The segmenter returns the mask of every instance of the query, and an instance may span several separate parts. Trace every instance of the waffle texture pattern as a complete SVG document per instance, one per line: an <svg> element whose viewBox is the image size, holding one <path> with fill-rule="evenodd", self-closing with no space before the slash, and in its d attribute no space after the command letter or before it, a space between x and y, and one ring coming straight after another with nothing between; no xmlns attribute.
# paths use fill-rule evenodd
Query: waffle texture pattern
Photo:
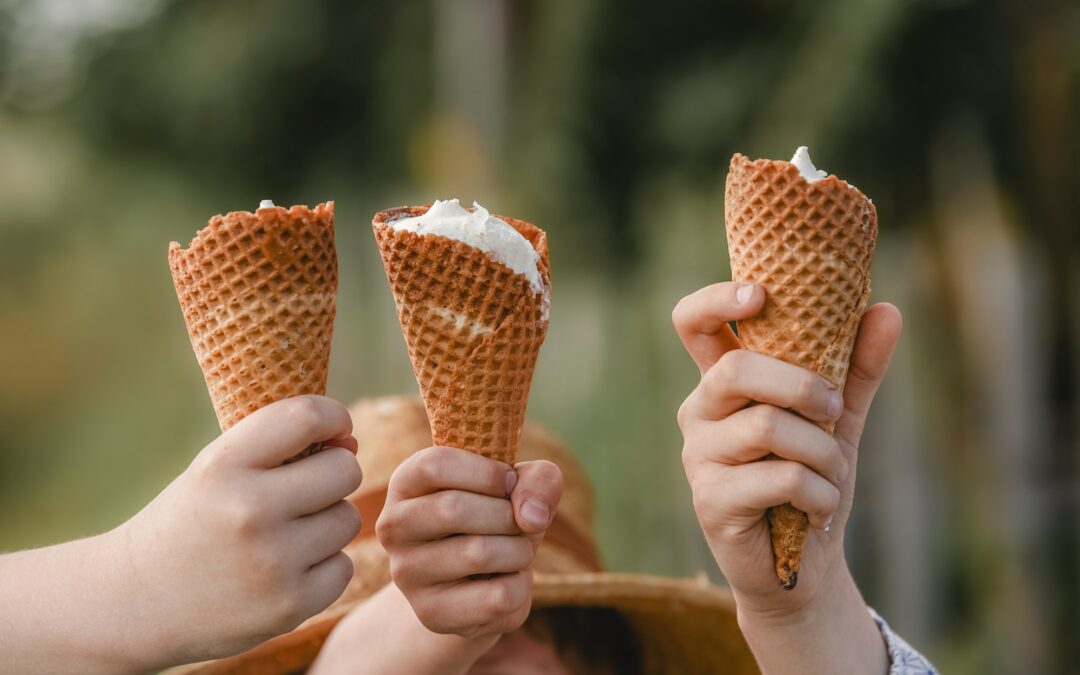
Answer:
<svg viewBox="0 0 1080 675"><path fill-rule="evenodd" d="M234 212L213 217L185 250L175 241L169 246L169 264L189 336L223 432L249 414L274 401L299 395L325 393L335 313L338 276L332 201L311 209L302 206L263 208L254 213Z"/></svg>
<svg viewBox="0 0 1080 675"><path fill-rule="evenodd" d="M873 203L860 191L834 175L809 184L794 165L786 161L754 160L738 154L732 158L725 189L725 216L733 281L758 283L767 292L765 306L758 315L738 322L738 334L743 347L812 370L842 391L858 327L870 297L870 269L877 238L877 214ZM778 577L788 590L795 585L808 528L807 515L787 504L768 510ZM832 434L832 423L822 427Z"/></svg>
<svg viewBox="0 0 1080 675"><path fill-rule="evenodd" d="M479 249L446 237L396 230L386 224L392 220L424 214L427 207L404 207L375 214L373 229L394 298L408 351L437 444L461 448L513 465L524 421L529 391L538 353L546 335L550 284L550 269L546 235L540 229L524 221L498 216L522 234L538 251L544 292L536 293L524 275L515 272Z"/></svg>

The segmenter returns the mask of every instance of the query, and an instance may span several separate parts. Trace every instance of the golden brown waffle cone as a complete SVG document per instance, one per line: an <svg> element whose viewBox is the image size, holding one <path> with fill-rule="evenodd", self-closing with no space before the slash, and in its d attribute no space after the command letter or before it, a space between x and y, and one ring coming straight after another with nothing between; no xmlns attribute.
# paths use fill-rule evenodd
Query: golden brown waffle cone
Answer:
<svg viewBox="0 0 1080 675"><path fill-rule="evenodd" d="M733 281L758 283L767 292L765 306L758 315L738 322L739 338L745 348L812 370L842 391L857 330L870 296L870 269L877 237L877 217L874 205L862 192L833 175L809 184L794 165L786 161L754 160L737 153L732 159L726 185L725 200L726 225ZM807 515L787 504L769 509L768 514L777 575L787 589L795 587L808 528ZM832 423L820 426L832 434Z"/></svg>
<svg viewBox="0 0 1080 675"><path fill-rule="evenodd" d="M403 207L377 213L373 220L373 229L395 300L408 351L431 424L435 444L465 449L513 465L524 417L536 359L546 334L550 271L546 235L542 230L524 221L498 216L522 234L537 250L545 292L537 294L527 279L476 248L449 238L396 230L387 225L387 221L425 214L428 207Z"/></svg>
<svg viewBox="0 0 1080 675"><path fill-rule="evenodd" d="M254 212L234 212L212 218L185 250L175 241L169 247L169 264L193 348L201 368L223 432L249 414L273 401L304 394L325 394L338 282L333 201L310 209L304 206L261 208Z"/></svg>

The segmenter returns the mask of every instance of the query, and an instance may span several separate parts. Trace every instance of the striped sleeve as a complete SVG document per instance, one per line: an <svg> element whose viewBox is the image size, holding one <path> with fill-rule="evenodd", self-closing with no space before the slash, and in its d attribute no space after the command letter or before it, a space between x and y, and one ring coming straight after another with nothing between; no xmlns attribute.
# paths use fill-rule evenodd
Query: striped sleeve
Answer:
<svg viewBox="0 0 1080 675"><path fill-rule="evenodd" d="M890 664L889 675L938 675L938 672L930 662L903 639L891 630L886 621L871 608L870 612L884 639L888 653Z"/></svg>

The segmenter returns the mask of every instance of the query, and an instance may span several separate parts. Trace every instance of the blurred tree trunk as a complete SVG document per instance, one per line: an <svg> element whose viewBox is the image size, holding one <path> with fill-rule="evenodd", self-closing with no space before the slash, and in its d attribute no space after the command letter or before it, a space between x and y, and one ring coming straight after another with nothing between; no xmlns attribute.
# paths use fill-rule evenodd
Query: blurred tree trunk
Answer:
<svg viewBox="0 0 1080 675"><path fill-rule="evenodd" d="M1031 221L1039 224L1045 235L1041 240L1048 278L1047 291L1044 295L1048 349L1040 355L1050 376L1043 389L1048 411L1048 433L1044 471L1040 478L1051 515L1043 540L1034 542L1040 554L1032 570L1053 602L1049 606L1057 652L1055 665L1063 672L1080 662L1080 639L1076 630L1080 617L1080 537L1077 532L1080 509L1077 496L1080 485L1080 434L1077 411L1080 400L1080 334L1077 330L1080 297L1074 284L1080 237L1076 200L1077 172L1074 129L1075 76L1069 72L1070 53L1075 47L1075 4L1058 0L1045 0L1029 5L1026 53L1021 55L1018 88L1026 102L1026 133L1018 134L1030 154L1029 193Z"/></svg>
<svg viewBox="0 0 1080 675"><path fill-rule="evenodd" d="M940 588L934 571L937 558L933 547L942 527L935 517L944 481L934 473L925 448L936 447L919 404L921 386L915 351L927 346L920 328L927 313L919 311L919 295L925 291L926 276L912 272L912 261L925 259L913 234L880 238L874 264L874 301L892 301L905 315L905 329L870 415L860 453L855 514L847 544L860 585L874 607L887 618L891 626L913 644L923 648L931 643L941 626Z"/></svg>
<svg viewBox="0 0 1080 675"><path fill-rule="evenodd" d="M956 423L967 426L965 467L972 502L971 521L963 525L977 531L976 550L963 552L976 596L990 619L998 664L1008 673L1048 672L1053 659L1047 610L1055 596L1054 587L1036 573L1055 519L1060 516L1046 490L1045 468L1053 452L1048 433L1047 370L1040 351L1048 321L1037 299L1043 295L1044 267L1005 210L1001 192L993 174L990 152L977 117L962 116L943 129L931 167L936 214L947 277L955 302L964 376L963 399L956 408Z"/></svg>
<svg viewBox="0 0 1080 675"><path fill-rule="evenodd" d="M434 0L433 5L435 101L430 126L419 142L417 165L429 188L444 198L461 197L467 206L475 199L497 199L500 184L493 167L501 164L507 100L506 71L508 61L508 9L506 0Z"/></svg>

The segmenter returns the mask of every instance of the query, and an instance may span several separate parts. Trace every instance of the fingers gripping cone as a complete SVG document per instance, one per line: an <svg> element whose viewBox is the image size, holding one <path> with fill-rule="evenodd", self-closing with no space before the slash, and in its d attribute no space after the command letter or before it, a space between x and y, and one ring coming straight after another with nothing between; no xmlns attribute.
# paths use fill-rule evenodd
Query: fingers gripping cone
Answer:
<svg viewBox="0 0 1080 675"><path fill-rule="evenodd" d="M310 209L304 206L259 208L255 213L235 212L212 218L185 250L175 241L169 247L169 264L188 332L222 431L226 430L249 414L270 403L293 396L325 393L335 311L338 280L333 201Z"/></svg>
<svg viewBox="0 0 1080 675"><path fill-rule="evenodd" d="M408 351L437 444L462 448L510 464L514 463L536 360L546 334L550 283L550 266L545 232L527 222L499 216L529 242L540 257L537 265L543 284L543 292L537 292L523 274L516 273L480 249L448 237L394 229L387 224L401 218L424 215L427 207L405 207L377 213L373 220L373 229L396 305Z"/></svg>
<svg viewBox="0 0 1080 675"><path fill-rule="evenodd" d="M731 161L725 192L725 215L733 280L756 283L766 290L766 303L759 315L737 322L742 347L813 370L842 392L859 323L870 296L870 268L877 237L877 217L874 205L862 192L833 175L809 183L794 164L785 161L755 160L736 154ZM785 589L795 587L808 528L807 515L787 503L767 511L777 574ZM834 424L822 424L825 430L832 434Z"/></svg>

